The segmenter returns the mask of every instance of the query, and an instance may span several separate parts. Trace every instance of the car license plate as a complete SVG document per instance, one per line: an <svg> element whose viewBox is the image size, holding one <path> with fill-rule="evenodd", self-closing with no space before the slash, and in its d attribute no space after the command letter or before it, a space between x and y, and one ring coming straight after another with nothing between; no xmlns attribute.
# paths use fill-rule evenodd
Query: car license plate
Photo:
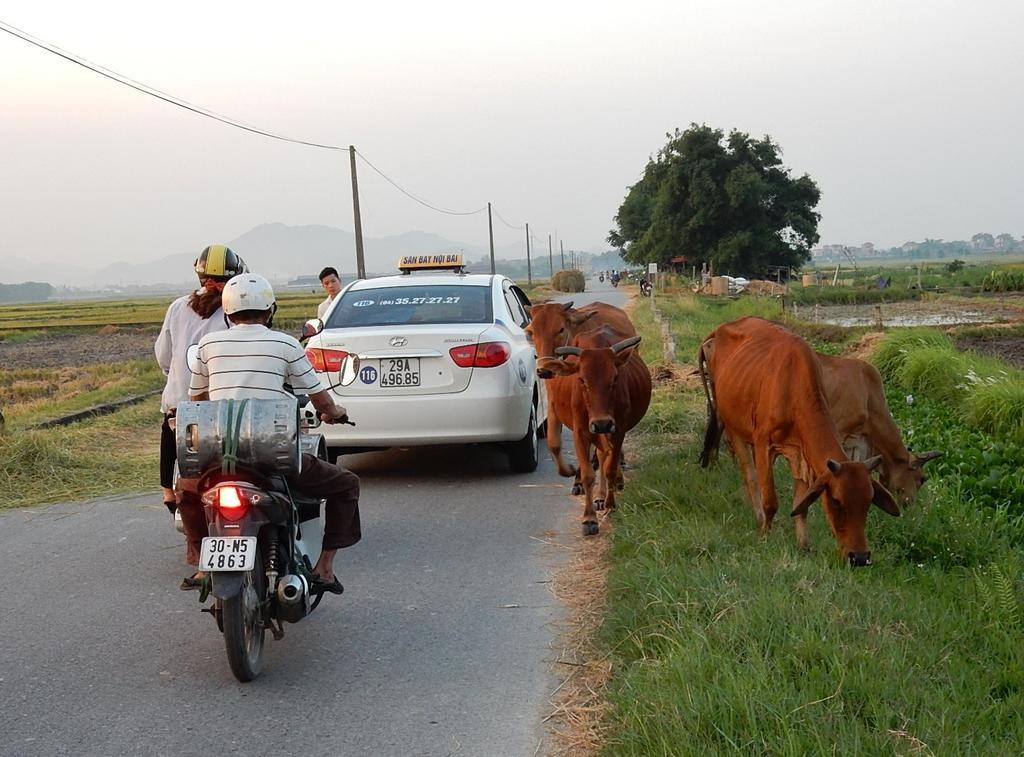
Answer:
<svg viewBox="0 0 1024 757"><path fill-rule="evenodd" d="M379 386L384 387L420 387L420 358L385 358L380 361L380 371Z"/></svg>
<svg viewBox="0 0 1024 757"><path fill-rule="evenodd" d="M255 563L255 558L257 538L253 536L243 536L241 537L205 537L202 541L199 569L206 571L246 571L252 569Z"/></svg>

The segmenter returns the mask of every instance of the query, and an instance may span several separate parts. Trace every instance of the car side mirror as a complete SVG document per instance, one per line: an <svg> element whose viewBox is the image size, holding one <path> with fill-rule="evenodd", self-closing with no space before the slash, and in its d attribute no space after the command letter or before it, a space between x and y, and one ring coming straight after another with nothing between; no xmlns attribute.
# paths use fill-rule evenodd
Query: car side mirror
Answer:
<svg viewBox="0 0 1024 757"><path fill-rule="evenodd" d="M301 339L305 340L317 335L322 332L324 328L324 324L322 320L318 318L307 320L303 325L301 331Z"/></svg>

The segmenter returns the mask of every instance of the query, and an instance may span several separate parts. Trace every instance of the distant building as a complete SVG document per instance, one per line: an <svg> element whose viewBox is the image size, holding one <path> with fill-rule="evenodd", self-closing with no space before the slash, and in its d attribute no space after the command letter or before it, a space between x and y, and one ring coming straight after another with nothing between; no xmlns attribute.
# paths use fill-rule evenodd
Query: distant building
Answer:
<svg viewBox="0 0 1024 757"><path fill-rule="evenodd" d="M311 288L315 289L321 286L319 279L316 275L305 275L303 276L299 276L288 281L286 285L289 288Z"/></svg>

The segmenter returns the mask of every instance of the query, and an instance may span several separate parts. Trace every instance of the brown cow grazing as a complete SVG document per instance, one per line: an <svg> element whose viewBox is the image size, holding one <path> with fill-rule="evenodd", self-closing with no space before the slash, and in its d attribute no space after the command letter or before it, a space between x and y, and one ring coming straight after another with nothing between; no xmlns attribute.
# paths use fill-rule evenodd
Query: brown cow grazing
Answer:
<svg viewBox="0 0 1024 757"><path fill-rule="evenodd" d="M548 401L560 421L572 429L585 501L583 516L583 535L596 535L599 531L595 509L614 509L616 487L608 483L616 481L624 436L644 417L650 402L652 386L649 370L635 349L640 340L639 336L626 337L607 326L576 336L574 345L555 348L557 353L568 358L564 360L546 358L543 363L557 376L548 383ZM595 498L595 473L589 454L592 445L596 445L601 471L601 490Z"/></svg>
<svg viewBox="0 0 1024 757"><path fill-rule="evenodd" d="M528 308L531 320L525 330L534 347L538 358L537 375L543 379L551 379L555 374L543 364L542 358L554 358L556 348L571 345L578 334L603 326L609 326L624 338L636 335L635 328L625 311L608 303L596 302L577 309L570 303L546 303ZM576 476L572 492L575 496L582 493L582 486L579 480L579 472L565 461L561 452L561 435L562 425L558 420L549 401L545 436L548 447L557 466L560 476ZM621 480L621 472L617 472L617 480Z"/></svg>
<svg viewBox="0 0 1024 757"><path fill-rule="evenodd" d="M807 549L806 517L809 506L821 495L827 519L843 555L854 567L871 564L865 531L867 515L872 502L894 517L901 514L890 492L871 478L870 471L882 461L879 456L863 462L850 460L843 449L824 394L821 369L814 352L803 339L782 326L759 318L747 317L719 326L701 346L699 364L708 399L708 423L701 460L705 467L724 427L741 471L762 532L767 532L778 508L772 462L781 454L788 460L794 479L793 515L799 547Z"/></svg>
<svg viewBox="0 0 1024 757"><path fill-rule="evenodd" d="M882 459L879 469L881 483L905 505L912 502L926 479L923 469L925 463L942 455L942 451L931 451L915 454L906 449L886 403L881 376L873 366L861 360L829 356L818 353L817 357L822 370L825 395L843 447L852 459L865 460L874 455L880 455Z"/></svg>

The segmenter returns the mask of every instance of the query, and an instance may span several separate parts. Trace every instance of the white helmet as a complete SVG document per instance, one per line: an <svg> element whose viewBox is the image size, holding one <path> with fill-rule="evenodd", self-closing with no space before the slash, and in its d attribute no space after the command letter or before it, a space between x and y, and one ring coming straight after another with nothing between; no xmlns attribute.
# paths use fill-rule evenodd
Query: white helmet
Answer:
<svg viewBox="0 0 1024 757"><path fill-rule="evenodd" d="M275 296L271 285L267 279L257 274L245 273L232 277L225 286L222 295L222 306L224 313L228 315L247 310L267 310L275 307Z"/></svg>

